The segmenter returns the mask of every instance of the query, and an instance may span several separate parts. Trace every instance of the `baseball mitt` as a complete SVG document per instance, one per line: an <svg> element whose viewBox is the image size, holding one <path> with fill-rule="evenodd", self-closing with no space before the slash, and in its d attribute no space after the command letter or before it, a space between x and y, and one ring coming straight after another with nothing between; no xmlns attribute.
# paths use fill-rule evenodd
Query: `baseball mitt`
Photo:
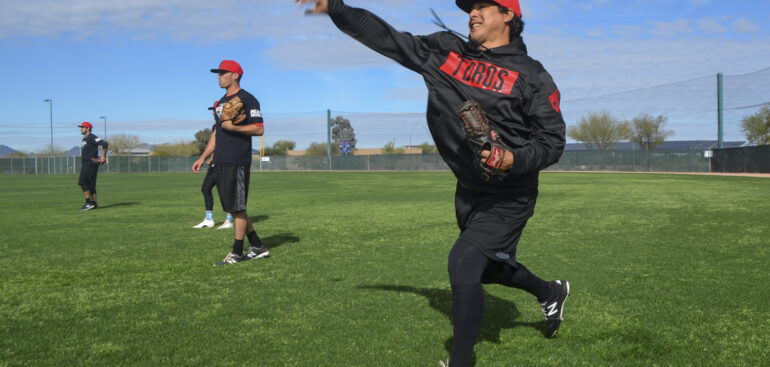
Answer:
<svg viewBox="0 0 770 367"><path fill-rule="evenodd" d="M243 111L243 103L238 95L227 101L223 107L222 112L220 117L220 121L225 121L230 120L234 125L238 124L242 122L246 119L246 115Z"/></svg>
<svg viewBox="0 0 770 367"><path fill-rule="evenodd" d="M489 180L499 172L507 151L498 135L494 130L490 128L486 115L479 104L473 100L469 100L460 105L457 112L463 123L465 136L474 154L474 161L479 169L484 180ZM491 153L483 162L481 152L487 150Z"/></svg>

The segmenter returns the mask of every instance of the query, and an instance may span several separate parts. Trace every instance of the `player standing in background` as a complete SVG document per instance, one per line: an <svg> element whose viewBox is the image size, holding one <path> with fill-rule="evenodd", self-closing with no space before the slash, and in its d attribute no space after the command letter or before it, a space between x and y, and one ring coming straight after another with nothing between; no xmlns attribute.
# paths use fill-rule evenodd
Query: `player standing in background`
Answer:
<svg viewBox="0 0 770 367"><path fill-rule="evenodd" d="M560 96L557 87L541 64L528 56L521 34L524 26L518 0L456 0L456 5L469 14L470 41L465 41L451 32L439 32L425 36L415 36L397 31L380 18L365 10L346 6L342 0L294 0L302 5L312 3L310 14L326 13L340 30L374 50L421 74L428 88L427 123L439 152L457 178L455 205L460 235L449 254L448 269L452 292L454 336L450 361L452 367L464 367L470 365L474 345L482 323L484 308L483 284L493 283L525 290L536 297L546 317L545 337L554 337L560 325L564 303L569 293L569 282L559 280L547 282L532 273L516 259L516 248L527 220L533 215L538 191L538 172L559 160L565 143L565 125L559 107ZM489 117L487 133L494 143L475 147L469 137L466 118L460 118L463 106L475 100L478 117Z"/></svg>
<svg viewBox="0 0 770 367"><path fill-rule="evenodd" d="M249 188L250 170L252 154L252 136L261 136L264 131L260 105L256 98L239 86L244 72L237 62L230 60L224 60L217 69L210 70L218 75L219 86L227 91L219 101L215 110L216 126L205 150L192 166L192 170L197 173L207 157L214 153L213 167L215 180L221 205L224 211L232 214L234 221L234 241L231 252L221 261L213 265L217 266L233 264L243 260L268 257L270 253L257 234L246 212L246 207ZM244 238L248 238L250 245L244 255Z"/></svg>
<svg viewBox="0 0 770 367"><path fill-rule="evenodd" d="M212 191L214 186L216 185L213 174L214 170L213 159L213 154L204 161L209 167L204 177L201 188L204 199L205 211L205 217L203 221L197 225L193 227L197 229L202 228L212 228L215 224L213 218L213 198ZM217 228L220 229L233 228L232 220L233 220L231 213L228 212L224 223ZM216 112L212 111L217 107L219 101L216 101L213 107L209 107L216 120ZM216 122L212 127L212 136L209 138L213 137L213 133L216 129Z"/></svg>
<svg viewBox="0 0 770 367"><path fill-rule="evenodd" d="M92 124L88 122L84 122L78 125L83 136L81 147L81 163L82 165L79 177L78 184L82 189L85 199L85 204L79 209L84 211L98 208L96 193L96 184L98 169L100 165L106 162L106 157L108 146L107 142L92 134ZM102 146L102 152L101 157L98 157L98 147Z"/></svg>

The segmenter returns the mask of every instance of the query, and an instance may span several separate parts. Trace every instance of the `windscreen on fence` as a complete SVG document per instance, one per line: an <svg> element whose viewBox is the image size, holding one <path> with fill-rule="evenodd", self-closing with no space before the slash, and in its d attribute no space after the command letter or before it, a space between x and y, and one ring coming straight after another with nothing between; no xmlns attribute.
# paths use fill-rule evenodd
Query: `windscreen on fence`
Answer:
<svg viewBox="0 0 770 367"><path fill-rule="evenodd" d="M770 173L770 144L763 146L744 147L736 148L730 148L714 150L712 161L712 172L719 172L746 173Z"/></svg>
<svg viewBox="0 0 770 367"><path fill-rule="evenodd" d="M547 169L551 170L576 171L619 171L642 172L709 172L710 159L703 151L575 151L565 152L558 163ZM328 170L357 171L449 171L448 167L438 154L379 154L377 155L352 155L346 156L332 155L330 166L328 156L285 156L253 157L251 170L256 172L263 171L300 171L311 170L315 171ZM100 174L123 173L159 173L190 172L196 157L139 157L115 156L99 169ZM50 158L12 158L0 159L0 174L78 174L80 167L80 160L72 157L54 157Z"/></svg>

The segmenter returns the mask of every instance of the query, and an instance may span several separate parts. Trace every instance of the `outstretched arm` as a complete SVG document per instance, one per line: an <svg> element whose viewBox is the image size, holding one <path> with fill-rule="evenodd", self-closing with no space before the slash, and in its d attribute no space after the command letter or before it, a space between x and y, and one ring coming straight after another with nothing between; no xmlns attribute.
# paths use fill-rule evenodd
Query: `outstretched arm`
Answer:
<svg viewBox="0 0 770 367"><path fill-rule="evenodd" d="M336 26L342 31L371 49L385 56L418 73L422 72L427 60L430 46L426 42L425 37L415 36L405 32L398 32L386 22L367 10L346 6L342 0L293 0L303 6L307 4L314 7L307 9L306 14L328 14Z"/></svg>
<svg viewBox="0 0 770 367"><path fill-rule="evenodd" d="M328 0L293 0L301 6L304 6L309 3L314 2L314 8L306 10L306 14L328 14Z"/></svg>

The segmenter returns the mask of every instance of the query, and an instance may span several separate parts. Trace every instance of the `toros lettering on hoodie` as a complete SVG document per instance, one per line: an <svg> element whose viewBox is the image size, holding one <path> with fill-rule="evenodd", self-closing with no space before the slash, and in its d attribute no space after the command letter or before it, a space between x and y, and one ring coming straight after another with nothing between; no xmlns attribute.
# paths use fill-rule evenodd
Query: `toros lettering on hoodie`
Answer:
<svg viewBox="0 0 770 367"><path fill-rule="evenodd" d="M494 91L503 94L510 94L518 77L519 73L508 69L502 68L493 64L477 60L469 60L452 51L445 62L440 68L440 70L459 81L467 85L486 90Z"/></svg>

